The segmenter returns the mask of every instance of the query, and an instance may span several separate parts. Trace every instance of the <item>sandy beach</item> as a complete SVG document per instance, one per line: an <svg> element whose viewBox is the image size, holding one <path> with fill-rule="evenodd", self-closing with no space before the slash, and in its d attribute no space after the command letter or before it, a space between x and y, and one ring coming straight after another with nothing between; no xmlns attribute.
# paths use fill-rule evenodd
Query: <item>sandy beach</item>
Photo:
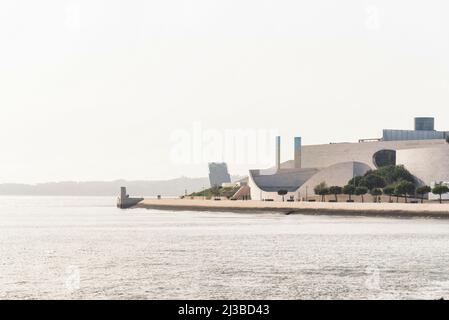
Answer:
<svg viewBox="0 0 449 320"><path fill-rule="evenodd" d="M219 201L209 200L169 199L146 199L134 207L136 208L159 209L185 211L206 211L241 212L278 212L288 214L335 215L383 216L392 217L418 217L441 218L449 218L449 204L429 203L420 204L412 203L353 203L339 202L335 203L329 202L275 202L253 201L237 201L223 200Z"/></svg>

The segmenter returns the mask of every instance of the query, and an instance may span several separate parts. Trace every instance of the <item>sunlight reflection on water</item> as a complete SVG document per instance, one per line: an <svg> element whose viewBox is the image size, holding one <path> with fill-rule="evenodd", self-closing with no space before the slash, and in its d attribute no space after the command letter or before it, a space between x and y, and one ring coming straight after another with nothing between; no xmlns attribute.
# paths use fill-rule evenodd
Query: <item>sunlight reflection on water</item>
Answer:
<svg viewBox="0 0 449 320"><path fill-rule="evenodd" d="M353 217L336 217L271 214L249 214L194 212L175 212L139 209L123 211L115 208L113 198L77 197L0 197L0 298L137 299L348 299L356 298L365 299L426 299L449 298L449 221L424 219L396 219Z"/></svg>

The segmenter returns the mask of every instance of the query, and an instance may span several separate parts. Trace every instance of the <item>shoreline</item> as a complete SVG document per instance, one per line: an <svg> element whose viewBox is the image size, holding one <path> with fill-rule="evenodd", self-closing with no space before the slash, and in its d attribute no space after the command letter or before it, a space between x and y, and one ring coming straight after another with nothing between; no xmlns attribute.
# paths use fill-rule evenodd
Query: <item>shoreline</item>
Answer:
<svg viewBox="0 0 449 320"><path fill-rule="evenodd" d="M325 202L274 202L254 201L250 200L246 201L239 201L223 200L219 201L209 200L173 199L145 199L132 208L154 209L178 211L206 211L223 212L246 213L261 213L265 212L290 214L342 216L386 217L409 218L428 218L449 219L449 204L429 203L420 204L404 203L353 203L339 202L335 203Z"/></svg>

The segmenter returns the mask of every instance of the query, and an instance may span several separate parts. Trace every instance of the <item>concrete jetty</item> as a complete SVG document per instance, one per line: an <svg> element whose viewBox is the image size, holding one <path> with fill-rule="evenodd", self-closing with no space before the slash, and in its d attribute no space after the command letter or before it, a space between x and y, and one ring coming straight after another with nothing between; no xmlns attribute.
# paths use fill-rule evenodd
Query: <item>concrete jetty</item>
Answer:
<svg viewBox="0 0 449 320"><path fill-rule="evenodd" d="M126 187L121 187L120 194L120 195L117 200L117 207L123 209L130 208L136 205L140 202L144 200L144 198L131 198L127 193Z"/></svg>
<svg viewBox="0 0 449 320"><path fill-rule="evenodd" d="M251 200L249 201L239 201L223 200L219 201L209 200L175 199L145 199L133 207L140 208L185 211L210 211L233 212L276 212L288 214L333 215L343 215L364 216L377 217L375 216L392 217L414 217L437 218L449 218L449 203L445 203L441 204L437 203L374 203L319 202L271 202Z"/></svg>

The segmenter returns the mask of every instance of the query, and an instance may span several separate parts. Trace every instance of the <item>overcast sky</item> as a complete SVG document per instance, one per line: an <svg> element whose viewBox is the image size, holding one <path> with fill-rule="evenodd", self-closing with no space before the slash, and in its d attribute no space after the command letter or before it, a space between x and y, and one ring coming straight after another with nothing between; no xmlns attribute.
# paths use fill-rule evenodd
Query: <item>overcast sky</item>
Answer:
<svg viewBox="0 0 449 320"><path fill-rule="evenodd" d="M276 131L283 136L283 160L293 155L293 135L302 135L304 145L380 137L382 128L412 128L414 116L435 116L437 129L449 129L449 2L444 0L396 0L392 1L330 0L299 1L295 0L166 0L162 1L74 0L2 0L0 4L0 182L24 182L29 183L66 180L163 179L181 176L206 176L208 160L227 160L232 173L244 175L248 168L266 165L266 159L252 159L233 161L230 155L219 155L220 151L185 156L186 151L194 153L218 139L228 139L224 133L247 129L270 143ZM274 151L266 157L274 162Z"/></svg>

